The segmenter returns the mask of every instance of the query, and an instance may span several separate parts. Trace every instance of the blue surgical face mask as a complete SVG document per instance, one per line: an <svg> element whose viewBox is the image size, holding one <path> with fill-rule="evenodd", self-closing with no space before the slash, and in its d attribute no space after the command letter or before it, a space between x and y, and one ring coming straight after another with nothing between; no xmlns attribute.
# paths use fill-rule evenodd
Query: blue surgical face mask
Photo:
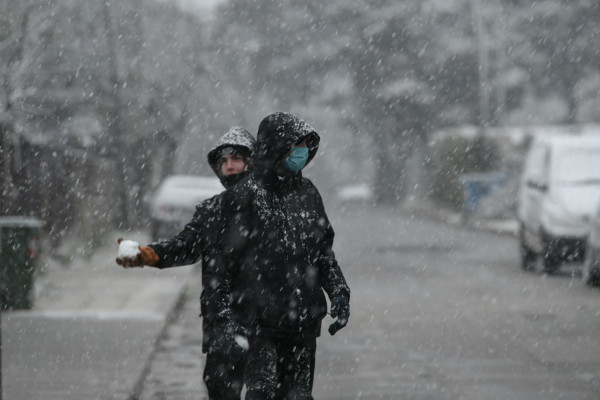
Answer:
<svg viewBox="0 0 600 400"><path fill-rule="evenodd" d="M289 156L283 160L283 165L286 170L290 172L295 173L301 170L306 164L308 159L309 153L308 147L299 147L293 146Z"/></svg>

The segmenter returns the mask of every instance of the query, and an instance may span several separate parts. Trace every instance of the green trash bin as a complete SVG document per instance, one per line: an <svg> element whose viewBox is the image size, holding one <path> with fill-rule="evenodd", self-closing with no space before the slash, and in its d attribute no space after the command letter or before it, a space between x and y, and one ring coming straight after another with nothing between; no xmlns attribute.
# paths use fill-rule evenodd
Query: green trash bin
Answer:
<svg viewBox="0 0 600 400"><path fill-rule="evenodd" d="M40 249L39 241L43 224L41 220L32 217L16 216L0 217L0 305L2 309L28 309L32 307L32 298L31 294L33 287L36 264Z"/></svg>

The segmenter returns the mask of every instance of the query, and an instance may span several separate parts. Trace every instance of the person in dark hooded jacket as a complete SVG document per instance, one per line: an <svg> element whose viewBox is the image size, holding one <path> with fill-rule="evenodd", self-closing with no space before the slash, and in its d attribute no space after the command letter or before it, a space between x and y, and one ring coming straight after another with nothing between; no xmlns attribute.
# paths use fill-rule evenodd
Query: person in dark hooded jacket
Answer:
<svg viewBox="0 0 600 400"><path fill-rule="evenodd" d="M243 382L243 373L247 351L235 341L235 335L248 336L249 332L239 323L244 319L243 311L238 307L231 317L233 321L228 325L215 326L211 315L207 312L205 304L205 287L210 284L210 279L205 276L206 266L214 261L215 243L222 200L220 194L198 204L192 220L172 239L139 247L136 256L118 258L117 263L125 267L149 265L161 269L187 265L202 261L202 279L203 289L201 297L201 313L203 317L203 342L202 351L207 354L203 377L210 399L229 400L240 399ZM208 153L209 164L225 188L230 188L252 171L255 140L249 132L238 127L229 130ZM232 285L236 294L242 292L235 287L245 283L234 279Z"/></svg>
<svg viewBox="0 0 600 400"><path fill-rule="evenodd" d="M250 347L245 375L247 390L246 399L311 399L315 364L316 338L320 335L321 321L327 313L327 305L323 290L327 293L331 303L331 316L338 319L328 328L332 336L348 322L350 291L332 249L334 233L326 214L320 194L312 182L302 176L301 170L316 154L320 139L316 131L298 117L285 113L275 113L264 118L259 127L254 172L225 192L221 209L222 234L219 241L220 250L215 263L208 267L207 276L214 284L207 288L207 306L218 322L227 325L237 313L238 306L247 311L242 324L251 329ZM247 285L235 288L232 282L241 278ZM232 293L238 301L232 302Z"/></svg>

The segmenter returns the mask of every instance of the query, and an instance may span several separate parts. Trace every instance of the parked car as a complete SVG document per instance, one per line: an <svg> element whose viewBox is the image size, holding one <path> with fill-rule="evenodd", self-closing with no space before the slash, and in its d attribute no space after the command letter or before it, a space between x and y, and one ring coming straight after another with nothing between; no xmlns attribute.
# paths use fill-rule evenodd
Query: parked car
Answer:
<svg viewBox="0 0 600 400"><path fill-rule="evenodd" d="M544 272L550 273L554 271L565 261L583 261L587 239L590 229L590 219L600 198L600 136L584 135L578 136L566 135L551 135L534 139L527 155L521 180L517 209L517 213L520 224L520 242L523 269L532 269L537 256L542 256Z"/></svg>
<svg viewBox="0 0 600 400"><path fill-rule="evenodd" d="M586 253L582 271L582 275L583 281L587 284L595 286L600 286L600 203L590 223L590 232L586 246Z"/></svg>
<svg viewBox="0 0 600 400"><path fill-rule="evenodd" d="M205 200L223 191L224 190L218 178L213 177L182 175L174 175L166 178L161 183L154 194L151 201L151 232L152 240L156 241L171 238L181 231L185 224L190 221L195 211L196 205Z"/></svg>

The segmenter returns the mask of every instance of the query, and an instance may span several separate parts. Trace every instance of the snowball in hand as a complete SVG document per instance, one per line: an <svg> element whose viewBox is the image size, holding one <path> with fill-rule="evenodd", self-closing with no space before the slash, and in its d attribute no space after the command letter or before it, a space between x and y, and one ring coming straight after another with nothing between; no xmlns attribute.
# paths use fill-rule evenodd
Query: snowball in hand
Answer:
<svg viewBox="0 0 600 400"><path fill-rule="evenodd" d="M249 348L249 343L246 337L237 334L233 336L237 344L242 348L247 351Z"/></svg>
<svg viewBox="0 0 600 400"><path fill-rule="evenodd" d="M119 243L118 258L122 259L126 258L135 259L138 254L140 254L139 243L135 241L129 240L123 240Z"/></svg>

